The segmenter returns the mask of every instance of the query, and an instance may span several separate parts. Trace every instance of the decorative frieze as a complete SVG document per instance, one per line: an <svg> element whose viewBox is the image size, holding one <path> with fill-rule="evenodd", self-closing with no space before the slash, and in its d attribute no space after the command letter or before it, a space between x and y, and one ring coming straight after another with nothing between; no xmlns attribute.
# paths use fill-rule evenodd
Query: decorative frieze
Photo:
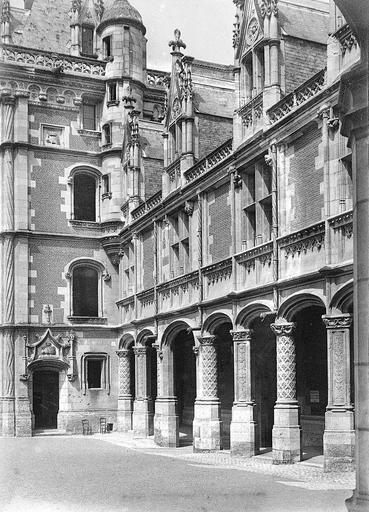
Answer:
<svg viewBox="0 0 369 512"><path fill-rule="evenodd" d="M280 248L284 251L285 258L292 257L298 255L299 257L301 253L305 254L310 251L312 252L315 250L320 251L324 245L325 239L325 226L323 221L321 223L311 226L300 231L291 234L279 239L278 243Z"/></svg>
<svg viewBox="0 0 369 512"><path fill-rule="evenodd" d="M105 69L106 63L97 61L93 59L68 56L32 49L34 50L13 45L4 45L0 50L0 60L4 62L11 63L18 65L38 67L54 71L60 69L63 73L72 74L78 74L89 75L98 78L105 76Z"/></svg>
<svg viewBox="0 0 369 512"><path fill-rule="evenodd" d="M142 307L147 307L153 304L155 299L154 289L152 288L144 291L138 294L137 293L137 298L141 304Z"/></svg>
<svg viewBox="0 0 369 512"><path fill-rule="evenodd" d="M343 237L351 239L353 235L353 211L349 211L340 214L328 220L330 226L336 231L340 231Z"/></svg>
<svg viewBox="0 0 369 512"><path fill-rule="evenodd" d="M261 92L260 94L247 103L247 104L240 108L237 112L242 122L243 126L247 129L250 127L255 126L262 119L263 115L263 95Z"/></svg>
<svg viewBox="0 0 369 512"><path fill-rule="evenodd" d="M213 285L219 282L230 279L232 272L232 259L228 257L228 259L209 266L203 268L203 273L206 277L209 285Z"/></svg>
<svg viewBox="0 0 369 512"><path fill-rule="evenodd" d="M166 85L166 80L168 79L169 75L168 73L164 73L159 71L152 70L148 70L147 73L147 85L154 87L163 87L163 89Z"/></svg>
<svg viewBox="0 0 369 512"><path fill-rule="evenodd" d="M240 265L244 266L247 271L250 272L255 269L256 263L258 260L263 267L267 265L271 265L273 252L273 243L271 242L266 243L266 244L256 247L236 256L235 259Z"/></svg>
<svg viewBox="0 0 369 512"><path fill-rule="evenodd" d="M138 207L134 210L132 212L132 218L134 221L137 220L147 213L154 209L156 206L160 205L162 198L162 193L163 192L159 191L145 202L143 203Z"/></svg>
<svg viewBox="0 0 369 512"><path fill-rule="evenodd" d="M199 162L184 173L185 175L186 182L189 183L201 175L209 171L228 158L232 153L232 140L230 140L225 143L219 148L205 158L199 161Z"/></svg>
<svg viewBox="0 0 369 512"><path fill-rule="evenodd" d="M344 56L348 51L350 52L352 48L357 48L358 44L357 40L348 24L344 24L334 35L339 42L342 55Z"/></svg>
<svg viewBox="0 0 369 512"><path fill-rule="evenodd" d="M180 161L178 160L172 164L168 167L166 171L168 175L170 183L174 183L179 186L179 181L181 174L180 165Z"/></svg>
<svg viewBox="0 0 369 512"><path fill-rule="evenodd" d="M269 110L267 112L268 117L271 124L274 124L318 94L326 86L326 70L323 69L291 93L286 96Z"/></svg>

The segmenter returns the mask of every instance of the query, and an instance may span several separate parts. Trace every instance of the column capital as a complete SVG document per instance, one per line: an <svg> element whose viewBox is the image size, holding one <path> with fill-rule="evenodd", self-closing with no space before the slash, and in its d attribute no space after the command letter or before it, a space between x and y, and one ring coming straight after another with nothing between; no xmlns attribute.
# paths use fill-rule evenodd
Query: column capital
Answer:
<svg viewBox="0 0 369 512"><path fill-rule="evenodd" d="M147 355L148 349L150 347L144 346L141 346L137 347L133 347L133 350L136 356L140 357L141 356Z"/></svg>
<svg viewBox="0 0 369 512"><path fill-rule="evenodd" d="M200 344L200 346L211 346L215 345L217 337L214 335L207 335L198 337L197 338Z"/></svg>
<svg viewBox="0 0 369 512"><path fill-rule="evenodd" d="M253 329L246 329L238 331L231 330L230 333L232 335L233 341L234 343L239 342L247 342L251 341L253 333Z"/></svg>
<svg viewBox="0 0 369 512"><path fill-rule="evenodd" d="M271 328L273 332L276 336L287 336L292 335L295 329L296 325L294 322L286 322L284 323L274 323L270 325Z"/></svg>
<svg viewBox="0 0 369 512"><path fill-rule="evenodd" d="M350 314L341 314L339 315L324 315L323 314L322 319L327 329L349 329L352 323L352 315Z"/></svg>
<svg viewBox="0 0 369 512"><path fill-rule="evenodd" d="M119 358L128 358L130 354L130 350L128 349L121 349L115 352Z"/></svg>

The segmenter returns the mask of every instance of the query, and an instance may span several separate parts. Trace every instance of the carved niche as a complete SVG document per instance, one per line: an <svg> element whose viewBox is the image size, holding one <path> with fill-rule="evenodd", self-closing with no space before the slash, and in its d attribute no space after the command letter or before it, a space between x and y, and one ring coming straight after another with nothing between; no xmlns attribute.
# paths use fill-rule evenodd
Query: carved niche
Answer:
<svg viewBox="0 0 369 512"><path fill-rule="evenodd" d="M46 365L53 367L58 370L67 370L68 380L73 381L76 377L75 365L74 346L76 338L74 333L72 331L65 341L61 335L54 337L50 329L49 329L41 336L36 335L36 342L32 344L26 343L27 353L27 370L32 370Z"/></svg>

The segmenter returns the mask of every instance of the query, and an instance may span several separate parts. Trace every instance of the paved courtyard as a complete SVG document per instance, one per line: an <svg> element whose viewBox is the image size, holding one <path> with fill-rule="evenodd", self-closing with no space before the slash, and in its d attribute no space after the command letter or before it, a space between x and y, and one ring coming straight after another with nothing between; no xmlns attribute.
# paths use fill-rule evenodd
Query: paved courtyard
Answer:
<svg viewBox="0 0 369 512"><path fill-rule="evenodd" d="M128 436L113 434L104 436L78 437L45 437L0 439L1 456L0 469L0 511L5 512L157 512L175 512L179 511L210 512L224 511L247 512L301 512L345 512L344 499L351 495L353 484L352 475L323 475L320 468L300 464L290 467L273 466L269 464L230 458L228 453L208 454L193 454L190 447L172 450L154 448L151 440L135 441Z"/></svg>

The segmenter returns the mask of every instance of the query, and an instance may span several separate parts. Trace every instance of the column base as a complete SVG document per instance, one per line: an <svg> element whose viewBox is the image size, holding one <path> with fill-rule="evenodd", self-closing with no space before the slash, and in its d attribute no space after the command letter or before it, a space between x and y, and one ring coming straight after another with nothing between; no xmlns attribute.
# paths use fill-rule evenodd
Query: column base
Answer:
<svg viewBox="0 0 369 512"><path fill-rule="evenodd" d="M1 401L1 435L4 437L14 437L16 432L15 427L15 400L11 398L8 399L4 397Z"/></svg>
<svg viewBox="0 0 369 512"><path fill-rule="evenodd" d="M252 457L258 453L257 424L254 420L254 404L235 404L232 409L232 419L230 429L231 442L230 447L231 455L236 456Z"/></svg>
<svg viewBox="0 0 369 512"><path fill-rule="evenodd" d="M337 430L331 431L325 430L323 439L324 451L324 472L345 471L353 471L355 466L355 431L341 431Z"/></svg>
<svg viewBox="0 0 369 512"><path fill-rule="evenodd" d="M133 406L132 398L118 398L117 421L117 431L122 432L127 432L132 430L132 414Z"/></svg>
<svg viewBox="0 0 369 512"><path fill-rule="evenodd" d="M275 422L272 433L273 464L292 464L301 461L302 457L301 450L301 442L302 432L299 423L299 405L289 405L277 404L274 409L274 422Z"/></svg>
<svg viewBox="0 0 369 512"><path fill-rule="evenodd" d="M217 451L222 448L221 429L222 422L220 420L220 404L219 400L196 400L194 408L193 435L193 446L194 452L202 452Z"/></svg>
<svg viewBox="0 0 369 512"><path fill-rule="evenodd" d="M367 495L363 497L359 495L357 491L355 489L353 496L345 501L346 506L349 512L368 512L369 508L369 496Z"/></svg>
<svg viewBox="0 0 369 512"><path fill-rule="evenodd" d="M174 448L179 446L179 419L176 413L177 400L174 398L158 398L155 403L154 430L154 440L157 445L164 447L172 447Z"/></svg>
<svg viewBox="0 0 369 512"><path fill-rule="evenodd" d="M151 399L145 399L143 400L135 400L134 404L133 421L133 437L138 438L147 437L153 435L154 431L153 426L153 414L152 403Z"/></svg>
<svg viewBox="0 0 369 512"><path fill-rule="evenodd" d="M18 437L32 437L32 416L30 408L30 403L27 397L16 398L16 411L15 426L16 430L15 435Z"/></svg>

